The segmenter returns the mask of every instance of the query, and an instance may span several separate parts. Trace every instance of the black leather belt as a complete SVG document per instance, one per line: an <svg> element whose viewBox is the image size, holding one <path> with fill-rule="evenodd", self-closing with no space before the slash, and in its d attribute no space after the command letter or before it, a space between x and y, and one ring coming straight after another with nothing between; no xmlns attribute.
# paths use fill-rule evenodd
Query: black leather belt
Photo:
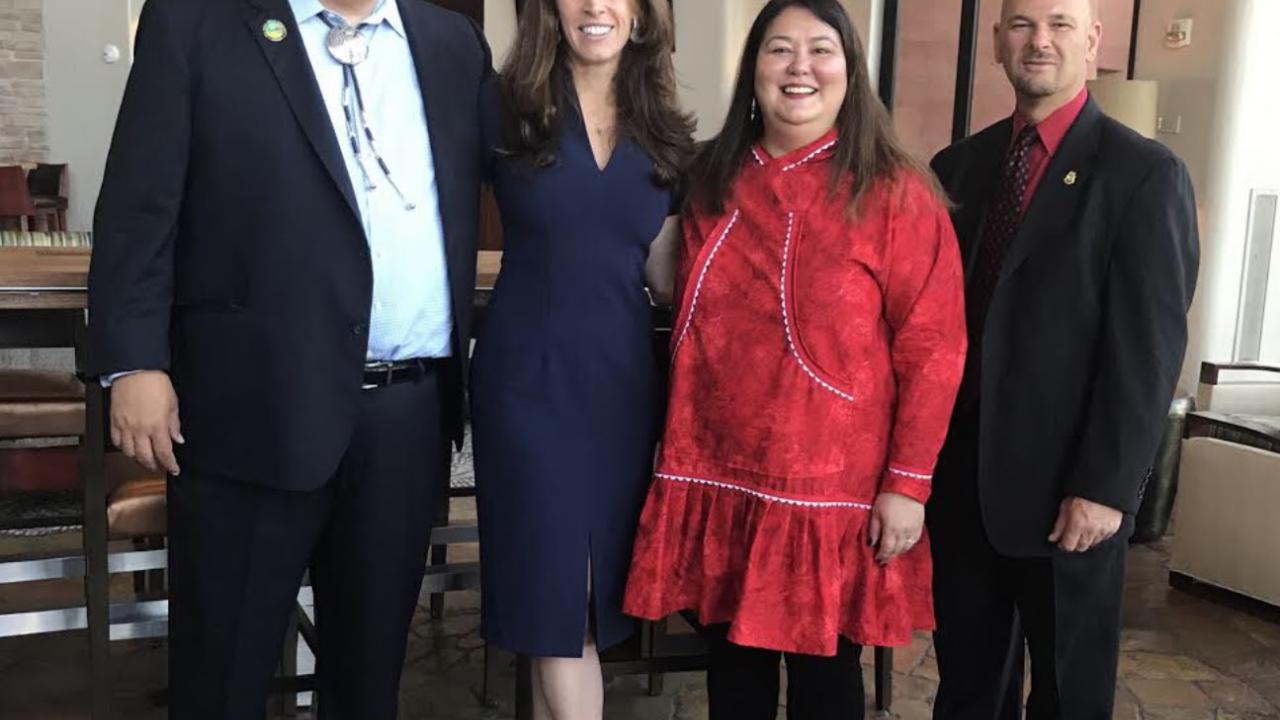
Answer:
<svg viewBox="0 0 1280 720"><path fill-rule="evenodd" d="M449 359L445 358L420 358L401 361L389 361L367 362L364 367L362 390L370 390L396 383L415 381L434 373Z"/></svg>

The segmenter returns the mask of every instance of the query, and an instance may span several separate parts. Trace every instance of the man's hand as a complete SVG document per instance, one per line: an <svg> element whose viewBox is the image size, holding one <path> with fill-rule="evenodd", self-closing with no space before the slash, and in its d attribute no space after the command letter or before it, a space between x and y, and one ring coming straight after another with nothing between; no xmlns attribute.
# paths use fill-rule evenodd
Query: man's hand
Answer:
<svg viewBox="0 0 1280 720"><path fill-rule="evenodd" d="M1119 530L1123 517L1122 511L1078 497L1068 497L1062 501L1057 520L1048 540L1066 552L1084 552L1113 536Z"/></svg>
<svg viewBox="0 0 1280 720"><path fill-rule="evenodd" d="M907 551L919 541L923 529L925 508L923 504L906 496L888 492L878 494L873 507L869 524L869 544L878 548L876 560L885 566L895 557Z"/></svg>
<svg viewBox="0 0 1280 720"><path fill-rule="evenodd" d="M165 470L175 476L180 473L173 451L173 443L182 444L177 396L167 373L158 371L143 371L117 378L112 384L111 403L111 440L127 456L137 461L151 471Z"/></svg>

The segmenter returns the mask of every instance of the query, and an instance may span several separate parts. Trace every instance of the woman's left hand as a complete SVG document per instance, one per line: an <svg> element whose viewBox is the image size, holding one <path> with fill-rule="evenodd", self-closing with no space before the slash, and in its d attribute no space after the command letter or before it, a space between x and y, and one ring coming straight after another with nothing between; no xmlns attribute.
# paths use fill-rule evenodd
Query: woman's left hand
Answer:
<svg viewBox="0 0 1280 720"><path fill-rule="evenodd" d="M659 233L649 246L649 253L644 270L646 283L655 305L662 306L670 306L674 300L674 284L681 238L681 225L678 216L669 216L665 221Z"/></svg>
<svg viewBox="0 0 1280 720"><path fill-rule="evenodd" d="M871 517L868 527L870 545L877 548L876 560L883 565L887 564L895 557L911 549L919 540L923 531L925 508L923 504L906 496L888 492L883 492L878 495L871 511Z"/></svg>

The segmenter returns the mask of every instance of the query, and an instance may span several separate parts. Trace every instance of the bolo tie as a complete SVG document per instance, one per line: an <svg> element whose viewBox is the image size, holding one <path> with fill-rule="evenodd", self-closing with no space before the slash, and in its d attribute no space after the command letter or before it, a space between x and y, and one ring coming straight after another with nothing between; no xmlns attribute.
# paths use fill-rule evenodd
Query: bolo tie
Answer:
<svg viewBox="0 0 1280 720"><path fill-rule="evenodd" d="M380 169L387 182L397 194L407 211L416 209L416 204L409 201L394 180L387 164L377 149L374 134L368 122L364 101L355 68L367 59L370 49L370 39L360 32L360 27L354 27L327 13L321 13L320 17L330 29L325 43L329 54L343 67L343 81L342 104L347 127L347 135L364 180L366 190L372 191L378 188L374 173L370 169L370 156ZM365 138L366 142L362 144L361 135Z"/></svg>

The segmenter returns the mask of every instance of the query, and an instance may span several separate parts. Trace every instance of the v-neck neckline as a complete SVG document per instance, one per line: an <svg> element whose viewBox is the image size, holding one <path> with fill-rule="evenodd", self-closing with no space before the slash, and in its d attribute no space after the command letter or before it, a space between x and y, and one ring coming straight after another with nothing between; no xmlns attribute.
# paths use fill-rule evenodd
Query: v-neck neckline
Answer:
<svg viewBox="0 0 1280 720"><path fill-rule="evenodd" d="M621 135L615 131L614 147L607 157L603 166L600 164L587 122L576 87L571 76L568 81L568 89L582 138L585 142L590 160L598 175L605 175L613 165L623 143Z"/></svg>
<svg viewBox="0 0 1280 720"><path fill-rule="evenodd" d="M605 161L604 165L601 166L599 157L591 140L590 132L586 130L588 148L592 158L592 163L599 174L603 175L609 170L613 163L614 158L617 153L619 148L619 144L616 139L613 147ZM585 121L584 123L584 131L585 129Z"/></svg>

